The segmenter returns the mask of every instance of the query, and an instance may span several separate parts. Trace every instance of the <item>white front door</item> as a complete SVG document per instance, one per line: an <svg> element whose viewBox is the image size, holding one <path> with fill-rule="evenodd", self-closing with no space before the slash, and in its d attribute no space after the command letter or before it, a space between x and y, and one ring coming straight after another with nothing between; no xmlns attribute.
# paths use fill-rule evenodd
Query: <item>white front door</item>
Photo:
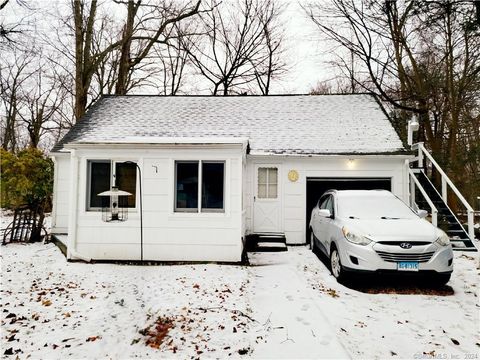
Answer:
<svg viewBox="0 0 480 360"><path fill-rule="evenodd" d="M279 174L279 167L275 165L262 165L255 165L255 176L254 183L255 189L254 193L253 226L254 233L281 232L281 210L280 197Z"/></svg>

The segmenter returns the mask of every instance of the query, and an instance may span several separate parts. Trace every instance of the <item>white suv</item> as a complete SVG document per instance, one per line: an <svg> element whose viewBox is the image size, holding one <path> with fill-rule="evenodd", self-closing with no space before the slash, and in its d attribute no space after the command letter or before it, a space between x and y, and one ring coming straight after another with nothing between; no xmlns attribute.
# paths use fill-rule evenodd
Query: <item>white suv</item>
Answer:
<svg viewBox="0 0 480 360"><path fill-rule="evenodd" d="M311 245L312 250L321 249L330 259L332 274L339 280L345 279L350 272L418 272L432 275L432 280L439 284L448 283L453 269L453 252L448 236L442 231L424 219L428 213L424 210L414 211L390 192L385 190L330 190L323 194L312 212L310 223Z"/></svg>

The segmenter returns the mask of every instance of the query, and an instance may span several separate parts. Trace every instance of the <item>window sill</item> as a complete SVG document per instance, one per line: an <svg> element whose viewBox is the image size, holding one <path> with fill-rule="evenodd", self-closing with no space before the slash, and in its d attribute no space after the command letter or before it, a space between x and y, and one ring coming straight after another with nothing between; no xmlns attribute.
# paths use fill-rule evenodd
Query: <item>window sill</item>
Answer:
<svg viewBox="0 0 480 360"><path fill-rule="evenodd" d="M169 215L173 218L219 218L226 217L227 215L225 211L217 212L183 212L175 211L177 212L173 212Z"/></svg>
<svg viewBox="0 0 480 360"><path fill-rule="evenodd" d="M94 209L89 209L91 210L87 210L83 211L83 214L88 215L97 215L102 212L101 208L100 210ZM136 208L132 208L128 210L128 214L135 214L139 213L139 210Z"/></svg>

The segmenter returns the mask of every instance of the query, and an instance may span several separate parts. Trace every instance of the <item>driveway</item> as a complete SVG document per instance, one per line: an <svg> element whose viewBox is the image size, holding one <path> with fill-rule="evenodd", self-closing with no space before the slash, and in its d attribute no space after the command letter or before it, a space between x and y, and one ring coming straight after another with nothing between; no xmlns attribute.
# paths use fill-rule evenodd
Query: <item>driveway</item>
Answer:
<svg viewBox="0 0 480 360"><path fill-rule="evenodd" d="M254 309L259 319L269 318L271 323L267 344L260 344L253 353L259 357L306 358L413 358L437 357L446 358L478 358L480 354L480 321L479 286L478 253L467 253L455 252L454 272L448 285L440 289L419 286L412 282L390 283L390 279L376 278L352 284L350 288L337 283L323 262L306 247L289 247L289 251L282 253L254 253L249 256L254 274L252 282L254 297Z"/></svg>
<svg viewBox="0 0 480 360"><path fill-rule="evenodd" d="M307 253L301 254L305 251L295 249L294 251L275 253L250 253L249 258L252 269L250 288L252 292L252 303L254 304L253 317L259 320L269 333L265 342L261 342L254 349L253 356L260 358L284 359L303 358L349 358L349 354L337 337L336 332L322 310L318 295L312 288L306 280L302 270L294 260L297 256L310 255Z"/></svg>

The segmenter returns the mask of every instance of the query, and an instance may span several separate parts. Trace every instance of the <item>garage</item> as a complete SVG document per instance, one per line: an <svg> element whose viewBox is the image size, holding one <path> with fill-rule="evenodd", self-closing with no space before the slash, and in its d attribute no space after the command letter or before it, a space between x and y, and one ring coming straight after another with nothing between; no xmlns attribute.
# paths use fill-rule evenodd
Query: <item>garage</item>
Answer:
<svg viewBox="0 0 480 360"><path fill-rule="evenodd" d="M369 190L382 189L391 191L391 178L307 178L306 187L306 232L307 236L306 241L307 243L310 235L309 230L309 225L312 209L314 208L322 194L326 191L331 189L342 190Z"/></svg>

